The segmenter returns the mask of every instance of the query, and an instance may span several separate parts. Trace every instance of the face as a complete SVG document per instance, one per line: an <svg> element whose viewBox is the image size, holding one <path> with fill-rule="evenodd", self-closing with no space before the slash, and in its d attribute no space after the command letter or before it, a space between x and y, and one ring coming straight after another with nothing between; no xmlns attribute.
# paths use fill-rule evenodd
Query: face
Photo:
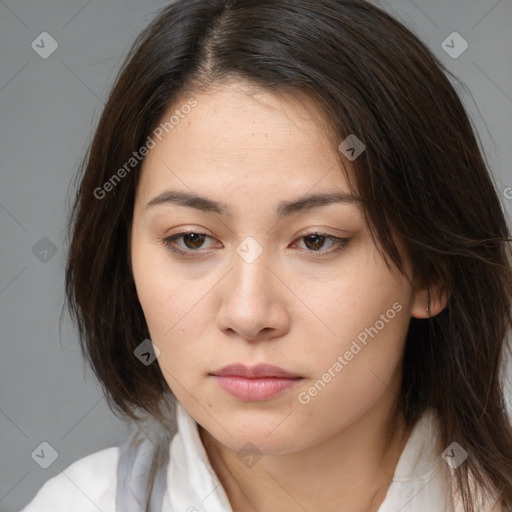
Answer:
<svg viewBox="0 0 512 512"><path fill-rule="evenodd" d="M265 454L287 453L311 447L343 431L390 399L399 381L400 361L415 296L410 283L400 272L389 269L377 250L364 223L359 204L350 200L351 191L338 159L328 143L313 106L249 89L247 84L238 83L181 98L164 117L166 121L177 110L183 113L145 158L135 200L131 240L132 269L138 295L152 339L161 353L156 361L175 396L200 425L219 442L235 451L250 442ZM308 196L329 194L339 200L305 200Z"/></svg>

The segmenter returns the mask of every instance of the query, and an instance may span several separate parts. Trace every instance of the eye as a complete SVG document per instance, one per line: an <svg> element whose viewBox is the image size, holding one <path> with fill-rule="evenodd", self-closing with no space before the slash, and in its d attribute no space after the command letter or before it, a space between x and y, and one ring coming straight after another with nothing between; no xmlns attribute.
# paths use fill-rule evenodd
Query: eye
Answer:
<svg viewBox="0 0 512 512"><path fill-rule="evenodd" d="M174 253L184 257L196 257L196 255L191 253L195 252L203 246L205 239L213 239L204 233L200 233L193 231L186 232L178 233L160 240L162 244ZM176 241L182 238L185 245L185 249L176 246Z"/></svg>
<svg viewBox="0 0 512 512"><path fill-rule="evenodd" d="M341 238L326 233L312 232L306 234L299 238L299 240L304 240L307 248L308 252L321 253L321 257L325 254L331 254L336 253L344 249L348 244L350 240L349 238ZM331 249L325 250L320 250L324 245L326 241L331 241Z"/></svg>
<svg viewBox="0 0 512 512"><path fill-rule="evenodd" d="M188 231L175 234L165 238L160 239L160 242L172 252L186 258L192 258L200 256L202 251L198 251L203 247L204 241L213 238L204 233L200 233L193 231ZM348 244L351 239L337 237L326 233L312 232L304 235L297 240L305 240L306 252L313 253L318 253L320 255L312 254L313 257L322 257L327 254L332 254L342 251ZM321 250L327 240L331 242L330 249L326 250ZM176 242L182 238L185 247L179 247Z"/></svg>

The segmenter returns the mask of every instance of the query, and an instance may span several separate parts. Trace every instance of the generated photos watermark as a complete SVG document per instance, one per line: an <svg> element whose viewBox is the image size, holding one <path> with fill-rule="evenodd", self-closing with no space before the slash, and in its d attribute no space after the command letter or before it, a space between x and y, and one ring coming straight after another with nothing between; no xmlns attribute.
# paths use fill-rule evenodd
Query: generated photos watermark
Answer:
<svg viewBox="0 0 512 512"><path fill-rule="evenodd" d="M367 346L370 337L372 339L380 333L385 327L403 308L399 302L395 302L385 313L380 315L379 319L371 326L366 328L358 334L356 338L352 342L349 349L337 357L333 363L312 386L298 394L298 400L301 404L306 405L324 389L349 363L358 354Z"/></svg>
<svg viewBox="0 0 512 512"><path fill-rule="evenodd" d="M188 99L186 103L182 104L180 108L175 110L168 120L161 123L158 127L153 130L152 135L148 136L145 143L138 150L133 152L131 157L100 187L95 188L93 194L96 199L101 200L119 184L126 175L130 173L157 144L156 140L161 141L165 133L168 134L191 112L192 108L196 107L198 103L194 97Z"/></svg>

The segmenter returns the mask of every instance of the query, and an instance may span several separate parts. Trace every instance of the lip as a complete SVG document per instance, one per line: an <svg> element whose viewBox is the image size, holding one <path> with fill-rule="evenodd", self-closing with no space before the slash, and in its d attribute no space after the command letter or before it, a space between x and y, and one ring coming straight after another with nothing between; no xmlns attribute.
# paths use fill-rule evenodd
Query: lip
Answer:
<svg viewBox="0 0 512 512"><path fill-rule="evenodd" d="M265 364L261 364L250 367L238 363L226 366L210 374L215 380L220 388L237 398L246 401L260 401L267 400L284 392L292 387L304 377L294 374L276 366Z"/></svg>
<svg viewBox="0 0 512 512"><path fill-rule="evenodd" d="M225 366L219 370L212 372L212 375L219 376L231 376L244 377L250 379L262 377L276 377L292 379L301 377L300 375L289 372L279 367L267 364L260 364L248 367L241 363L236 363Z"/></svg>

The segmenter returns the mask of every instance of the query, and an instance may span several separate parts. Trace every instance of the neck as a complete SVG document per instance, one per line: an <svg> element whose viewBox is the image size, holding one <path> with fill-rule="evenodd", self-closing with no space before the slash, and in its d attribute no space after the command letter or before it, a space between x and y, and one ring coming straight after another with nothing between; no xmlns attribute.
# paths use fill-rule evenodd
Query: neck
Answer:
<svg viewBox="0 0 512 512"><path fill-rule="evenodd" d="M303 512L309 510L356 512L376 512L381 504L392 480L395 469L410 432L406 431L403 420L399 419L397 428L393 428L396 422L391 421L389 403L373 408L337 434L304 450L280 455L264 455L253 466L246 466L233 450L221 444L200 426L199 433L212 466L223 486L234 512L261 512L271 510L286 510L290 512Z"/></svg>

